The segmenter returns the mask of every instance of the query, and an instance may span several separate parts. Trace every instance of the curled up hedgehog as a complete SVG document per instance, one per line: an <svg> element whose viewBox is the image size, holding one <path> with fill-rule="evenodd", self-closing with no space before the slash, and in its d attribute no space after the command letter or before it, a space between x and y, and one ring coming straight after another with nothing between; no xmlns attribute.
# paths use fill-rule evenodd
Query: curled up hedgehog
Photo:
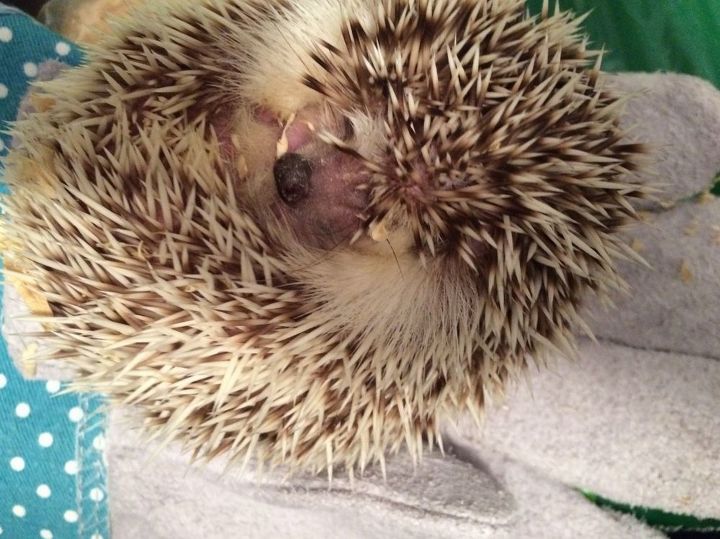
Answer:
<svg viewBox="0 0 720 539"><path fill-rule="evenodd" d="M14 125L15 144L5 163L10 193L3 200L2 235L12 276L28 295L43 300L36 310L51 359L62 360L76 370L75 388L107 393L113 402L135 405L155 434L182 442L197 458L224 454L233 461L257 460L312 471L341 466L352 473L404 447L415 457L439 440L439 421L468 409L479 416L486 400L531 364L543 364L549 354L573 352L572 330L585 327L577 315L585 295L624 285L614 268L616 258L632 256L617 231L636 216L632 201L645 193L635 177L643 149L626 141L617 121L622 101L599 84L600 53L587 49L577 19L560 11L530 17L522 0L164 0L145 7L117 25L82 66L34 89L35 111Z"/></svg>

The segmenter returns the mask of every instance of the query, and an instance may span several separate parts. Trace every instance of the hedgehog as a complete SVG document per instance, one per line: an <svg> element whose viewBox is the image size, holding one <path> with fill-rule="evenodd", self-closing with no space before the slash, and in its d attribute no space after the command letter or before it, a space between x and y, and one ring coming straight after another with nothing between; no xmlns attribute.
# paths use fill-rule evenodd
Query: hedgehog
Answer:
<svg viewBox="0 0 720 539"><path fill-rule="evenodd" d="M5 163L10 193L3 199L2 235L13 276L45 304L38 314L48 359L63 361L75 371L74 390L104 392L113 403L134 407L150 435L179 442L196 459L226 458L231 464L253 461L311 472L343 468L353 475L403 449L415 459L442 442L441 423L468 411L479 420L487 403L531 367L574 354L576 332L589 330L580 315L585 296L624 286L616 261L634 256L618 233L636 219L635 202L646 194L637 177L645 148L628 140L618 121L624 100L602 84L600 51L590 49L578 17L557 9L530 16L521 0L164 0L143 7L118 23L88 54L86 63L34 88L36 111L14 124L15 144Z"/></svg>

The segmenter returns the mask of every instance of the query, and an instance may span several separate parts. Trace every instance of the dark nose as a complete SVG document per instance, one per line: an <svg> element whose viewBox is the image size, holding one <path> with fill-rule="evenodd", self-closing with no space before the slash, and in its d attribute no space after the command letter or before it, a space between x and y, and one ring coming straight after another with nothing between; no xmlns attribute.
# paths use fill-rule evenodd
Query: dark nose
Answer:
<svg viewBox="0 0 720 539"><path fill-rule="evenodd" d="M304 157L296 153L287 153L276 161L273 170L277 190L280 197L287 205L294 205L305 199L309 194L311 186L312 166L310 161Z"/></svg>

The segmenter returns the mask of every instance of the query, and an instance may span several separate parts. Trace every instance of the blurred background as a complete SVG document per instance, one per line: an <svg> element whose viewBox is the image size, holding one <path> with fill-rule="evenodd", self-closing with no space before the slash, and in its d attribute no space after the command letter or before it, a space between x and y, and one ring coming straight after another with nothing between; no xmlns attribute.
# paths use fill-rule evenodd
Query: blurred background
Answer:
<svg viewBox="0 0 720 539"><path fill-rule="evenodd" d="M585 27L595 47L605 46L608 53L604 65L606 71L671 71L696 75L712 82L720 88L720 0L559 0L560 8L571 10L578 14L590 12ZM528 6L533 13L539 13L543 0L528 0ZM555 0L551 0L550 5L555 6Z"/></svg>
<svg viewBox="0 0 720 539"><path fill-rule="evenodd" d="M44 3L46 3L46 0L3 0L2 3L20 8L33 15L37 14L37 12Z"/></svg>

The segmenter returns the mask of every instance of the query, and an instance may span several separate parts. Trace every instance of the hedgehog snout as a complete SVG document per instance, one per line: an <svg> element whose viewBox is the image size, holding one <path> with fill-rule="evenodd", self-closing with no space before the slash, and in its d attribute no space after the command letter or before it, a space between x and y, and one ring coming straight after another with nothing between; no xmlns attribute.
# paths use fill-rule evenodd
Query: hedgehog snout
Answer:
<svg viewBox="0 0 720 539"><path fill-rule="evenodd" d="M362 225L360 216L366 205L366 194L356 188L364 173L361 164L351 157L333 150L328 153L318 156L289 153L282 155L274 164L273 173L278 199L275 210L284 216L296 235L309 246L324 248L333 248L345 241L349 241Z"/></svg>
<svg viewBox="0 0 720 539"><path fill-rule="evenodd" d="M278 194L283 202L292 207L299 202L306 199L310 194L313 169L311 162L300 154L294 153L287 153L277 160L273 168L273 174L275 181Z"/></svg>
<svg viewBox="0 0 720 539"><path fill-rule="evenodd" d="M359 188L367 181L367 173L360 159L326 143L322 136L328 134L344 139L351 137L353 133L347 122L326 117L316 107L308 107L297 112L284 122L280 122L275 118L268 120L266 115L259 121L276 128L276 155L270 176L274 184L274 213L281 216L299 239L308 246L330 249L350 240L362 226L361 215L367 206L367 194Z"/></svg>

